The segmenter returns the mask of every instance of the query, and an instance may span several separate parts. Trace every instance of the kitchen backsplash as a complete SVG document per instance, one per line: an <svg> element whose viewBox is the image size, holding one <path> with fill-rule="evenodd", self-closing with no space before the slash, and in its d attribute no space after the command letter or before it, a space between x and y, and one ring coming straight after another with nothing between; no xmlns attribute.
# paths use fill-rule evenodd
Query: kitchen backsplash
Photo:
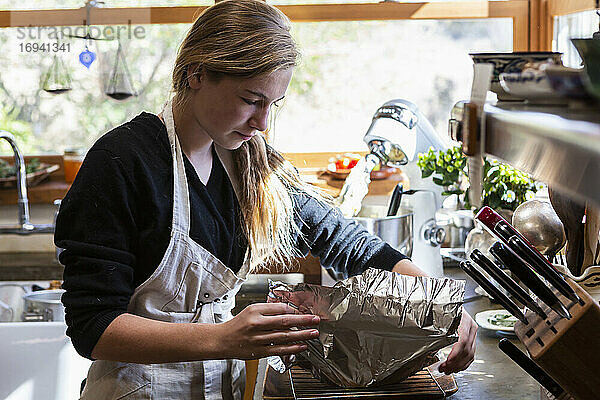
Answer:
<svg viewBox="0 0 600 400"><path fill-rule="evenodd" d="M33 234L24 236L14 235L0 235L0 253L27 252L41 252L45 253L55 251L52 234ZM30 219L33 224L53 223L54 215L57 206L52 205L30 204ZM9 206L0 206L0 226L12 226L17 225L17 209L15 205Z"/></svg>
<svg viewBox="0 0 600 400"><path fill-rule="evenodd" d="M53 235L49 234L33 234L24 236L14 235L0 235L0 253L33 252L47 253L56 251L53 241ZM56 210L56 206L52 205L38 204L30 204L30 219L32 223L37 224L52 223L54 219L54 214ZM15 205L9 206L0 206L0 226L12 226L17 224L17 209ZM387 196L368 196L363 203L373 205L387 204L388 199Z"/></svg>

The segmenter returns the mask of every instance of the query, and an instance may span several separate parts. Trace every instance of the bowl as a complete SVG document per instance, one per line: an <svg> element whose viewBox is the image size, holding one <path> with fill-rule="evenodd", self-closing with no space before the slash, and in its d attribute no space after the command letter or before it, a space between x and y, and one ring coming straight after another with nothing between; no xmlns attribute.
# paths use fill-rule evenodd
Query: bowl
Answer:
<svg viewBox="0 0 600 400"><path fill-rule="evenodd" d="M554 264L555 268L562 274L572 279L576 282L593 298L596 302L600 302L600 266L590 266L586 268L580 276L574 276L571 271L567 267L562 265Z"/></svg>
<svg viewBox="0 0 600 400"><path fill-rule="evenodd" d="M547 62L551 64L562 65L562 53L556 52L514 52L510 53L471 53L470 55L474 63L492 63L494 67L491 83L490 90L497 94L499 101L519 101L523 99L511 95L504 90L500 84L500 74L505 73L520 73L526 68L528 64L534 63Z"/></svg>
<svg viewBox="0 0 600 400"><path fill-rule="evenodd" d="M585 73L584 76L584 83L588 91L595 97L600 98L600 39L571 39L579 54L583 60Z"/></svg>
<svg viewBox="0 0 600 400"><path fill-rule="evenodd" d="M391 246L411 258L413 247L413 212L411 209L400 207L395 216L387 216L387 206L375 205L363 205L358 215L350 219L357 222L367 229L370 233L380 238Z"/></svg>
<svg viewBox="0 0 600 400"><path fill-rule="evenodd" d="M579 100L584 100L591 99L591 96L586 89L584 78L585 73L582 69L578 69L557 65L551 65L544 69L547 79L553 90L559 96L570 99Z"/></svg>
<svg viewBox="0 0 600 400"><path fill-rule="evenodd" d="M520 73L504 73L500 74L500 84L505 91L514 97L529 100L538 103L547 103L564 102L563 98L555 93L544 71L536 70L527 70Z"/></svg>

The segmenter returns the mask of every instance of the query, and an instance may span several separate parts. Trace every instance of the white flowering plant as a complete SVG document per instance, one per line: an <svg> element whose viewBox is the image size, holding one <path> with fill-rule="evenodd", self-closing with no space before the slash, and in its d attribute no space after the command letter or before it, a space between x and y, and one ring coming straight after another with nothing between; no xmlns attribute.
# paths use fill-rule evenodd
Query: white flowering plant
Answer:
<svg viewBox="0 0 600 400"><path fill-rule="evenodd" d="M543 183L534 181L529 175L489 157L486 156L483 169L483 196L482 203L494 209L502 209L515 210L520 204L535 197L535 193L543 187ZM443 195L458 194L463 202L466 209L470 208L468 192L467 160L460 147L455 147L444 151L435 151L431 149L426 153L420 153L417 165L421 168L422 178L433 177L433 182L444 187Z"/></svg>
<svg viewBox="0 0 600 400"><path fill-rule="evenodd" d="M534 181L531 176L506 164L503 164L494 159L485 158L483 173L483 205L487 205L494 209L505 209L514 210L525 201L534 199L536 191L543 185Z"/></svg>

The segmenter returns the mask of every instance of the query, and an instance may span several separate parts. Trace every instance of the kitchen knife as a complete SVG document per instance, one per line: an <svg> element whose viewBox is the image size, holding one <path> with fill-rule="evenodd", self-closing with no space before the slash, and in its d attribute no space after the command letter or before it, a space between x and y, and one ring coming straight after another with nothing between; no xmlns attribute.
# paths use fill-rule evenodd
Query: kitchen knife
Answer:
<svg viewBox="0 0 600 400"><path fill-rule="evenodd" d="M566 399L571 397L559 386L557 382L515 345L507 339L503 337L500 341L498 346L504 353L545 388L554 396L558 399L561 396L566 395L565 398Z"/></svg>
<svg viewBox="0 0 600 400"><path fill-rule="evenodd" d="M573 301L578 302L580 300L574 290L549 262L546 258L529 245L519 236L512 236L508 242L508 246L516 252L525 261L531 265L536 272L537 272L556 288L563 295Z"/></svg>
<svg viewBox="0 0 600 400"><path fill-rule="evenodd" d="M532 269L505 245L501 242L497 242L489 248L490 253L502 263L524 283L540 300L546 304L560 316L564 318L570 319L571 315L550 288L534 273Z"/></svg>
<svg viewBox="0 0 600 400"><path fill-rule="evenodd" d="M477 283L500 304L509 312L522 322L528 324L527 320L519 307L502 292L496 287L475 267L468 261L462 261L460 264L461 268Z"/></svg>
<svg viewBox="0 0 600 400"><path fill-rule="evenodd" d="M577 302L580 300L574 290L556 270L552 264L542 255L539 253L535 247L499 214L489 207L485 206L479 212L475 218L482 222L493 234L504 242L517 254L526 262L530 264L533 269L550 283L562 294L571 300ZM514 237L518 239L511 239Z"/></svg>
<svg viewBox="0 0 600 400"><path fill-rule="evenodd" d="M492 261L488 258L478 249L474 249L470 256L472 260L486 272L497 282L521 303L526 306L537 314L543 319L546 319L547 317L542 308L535 302L531 296L512 279L507 275Z"/></svg>

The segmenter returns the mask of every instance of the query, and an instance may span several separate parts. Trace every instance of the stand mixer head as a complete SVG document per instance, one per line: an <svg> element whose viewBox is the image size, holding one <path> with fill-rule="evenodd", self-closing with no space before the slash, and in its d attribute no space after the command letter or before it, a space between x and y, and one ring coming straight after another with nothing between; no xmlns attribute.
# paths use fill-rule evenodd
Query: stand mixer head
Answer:
<svg viewBox="0 0 600 400"><path fill-rule="evenodd" d="M385 103L375 112L370 126L363 139L372 154L378 157L382 164L395 167L402 167L410 182L410 189L415 190L414 195L406 196L407 205L414 210L413 247L412 259L418 266L431 276L443 276L443 271L440 250L441 244L444 240L444 230L435 224L435 213L442 203L442 188L432 182L431 178L423 179L417 163L419 153L427 152L431 147L435 150L445 150L451 147L451 143L447 137L436 132L432 125L413 103L402 99L395 99Z"/></svg>
<svg viewBox="0 0 600 400"><path fill-rule="evenodd" d="M397 167L411 162L415 162L418 154L425 152L431 147L444 150L450 147L450 143L445 135L438 134L427 119L412 102L401 99L395 99L385 103L375 112L370 126L363 139L373 154L377 155L384 164Z"/></svg>

